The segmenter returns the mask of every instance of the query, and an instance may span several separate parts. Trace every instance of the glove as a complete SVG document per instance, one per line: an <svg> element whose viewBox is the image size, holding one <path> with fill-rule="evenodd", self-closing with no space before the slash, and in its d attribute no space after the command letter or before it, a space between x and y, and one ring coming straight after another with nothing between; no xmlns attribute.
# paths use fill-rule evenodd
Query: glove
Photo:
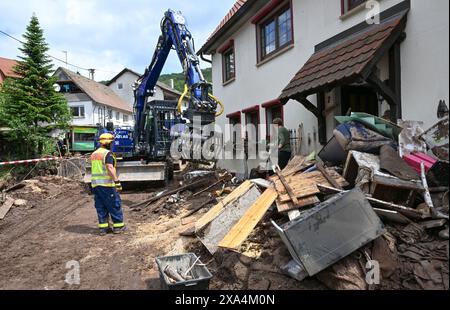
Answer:
<svg viewBox="0 0 450 310"><path fill-rule="evenodd" d="M121 184L120 181L116 181L115 184L115 186L116 190L120 192L121 190L122 192L122 188L123 189Z"/></svg>

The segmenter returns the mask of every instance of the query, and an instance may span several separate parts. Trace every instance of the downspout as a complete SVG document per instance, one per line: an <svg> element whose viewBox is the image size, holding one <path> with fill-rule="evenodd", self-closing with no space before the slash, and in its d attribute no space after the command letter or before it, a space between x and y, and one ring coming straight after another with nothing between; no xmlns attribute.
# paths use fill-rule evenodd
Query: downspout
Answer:
<svg viewBox="0 0 450 310"><path fill-rule="evenodd" d="M204 55L202 51L200 54L200 58L204 61L208 63L212 64L212 60L210 60L204 57Z"/></svg>

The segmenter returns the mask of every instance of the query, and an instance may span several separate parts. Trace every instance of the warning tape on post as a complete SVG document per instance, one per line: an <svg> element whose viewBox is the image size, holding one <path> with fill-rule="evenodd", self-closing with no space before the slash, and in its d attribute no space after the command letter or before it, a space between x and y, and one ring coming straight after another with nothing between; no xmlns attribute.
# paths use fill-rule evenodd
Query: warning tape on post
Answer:
<svg viewBox="0 0 450 310"><path fill-rule="evenodd" d="M36 159L24 160L14 161L0 162L0 168L1 166L14 165L19 165L24 164L35 163L51 161L56 161L60 159L59 157L48 157L46 158Z"/></svg>

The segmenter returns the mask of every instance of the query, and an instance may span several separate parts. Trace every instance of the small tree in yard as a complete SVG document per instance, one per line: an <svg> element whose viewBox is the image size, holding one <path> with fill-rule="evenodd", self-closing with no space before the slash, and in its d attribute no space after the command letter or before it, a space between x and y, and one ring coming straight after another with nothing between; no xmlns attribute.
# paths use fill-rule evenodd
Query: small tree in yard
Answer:
<svg viewBox="0 0 450 310"><path fill-rule="evenodd" d="M17 156L37 156L42 155L44 149L51 141L49 134L54 129L67 129L71 118L67 102L63 95L55 91L53 86L56 82L56 78L50 77L53 72L51 62L46 54L49 48L45 40L37 17L33 15L24 37L25 41L20 49L23 55L19 57L20 60L14 70L22 78L7 79L1 90L4 102L0 105L0 115L3 120L3 125L12 129L7 136L8 140L14 143L14 149Z"/></svg>

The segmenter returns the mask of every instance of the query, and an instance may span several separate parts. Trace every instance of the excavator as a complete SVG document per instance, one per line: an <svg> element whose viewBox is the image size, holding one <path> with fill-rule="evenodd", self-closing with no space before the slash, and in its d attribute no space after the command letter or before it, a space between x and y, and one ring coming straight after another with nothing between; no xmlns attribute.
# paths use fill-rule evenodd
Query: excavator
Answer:
<svg viewBox="0 0 450 310"><path fill-rule="evenodd" d="M121 182L171 181L173 174L173 161L170 155L171 146L174 139L187 129L192 133L194 130L193 125L195 121L200 121L202 126L214 123L216 118L224 113L224 106L217 98L212 95L212 85L206 81L200 68L200 60L196 54L194 40L187 26L186 20L182 13L168 9L161 22L161 33L152 60L145 72L136 82L134 86L135 99L134 110L135 128L110 128L99 131L98 135L105 132L111 132L116 136L111 150L118 156L118 171ZM185 79L185 89L178 101L171 101L151 100L155 93L155 87L171 50L175 50L182 66ZM86 184L91 182L90 168L88 164L84 180Z"/></svg>

